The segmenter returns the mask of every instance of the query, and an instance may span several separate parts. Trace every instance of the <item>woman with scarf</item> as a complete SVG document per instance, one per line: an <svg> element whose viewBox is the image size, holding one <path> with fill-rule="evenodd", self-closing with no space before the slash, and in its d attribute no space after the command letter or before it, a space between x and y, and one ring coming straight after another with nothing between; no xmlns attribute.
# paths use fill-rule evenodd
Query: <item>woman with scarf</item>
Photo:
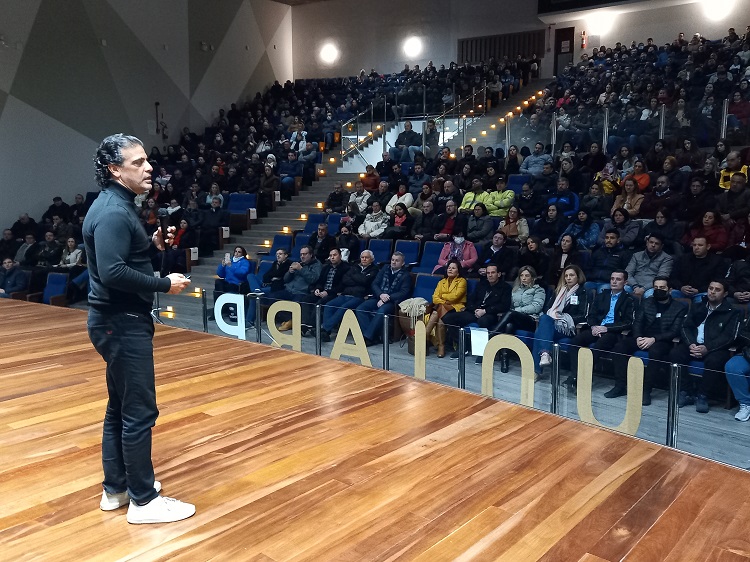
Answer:
<svg viewBox="0 0 750 562"><path fill-rule="evenodd" d="M429 311L429 318L426 325L426 331L428 339L434 328L438 346L437 358L445 357L445 338L446 328L441 319L450 311L460 312L465 308L467 292L467 280L460 275L461 268L460 263L457 259L450 259L446 266L445 277L439 281L432 298L432 304Z"/></svg>
<svg viewBox="0 0 750 562"><path fill-rule="evenodd" d="M185 272L187 263L186 249L199 246L195 231L191 229L187 220L183 218L180 222L171 245L166 248L162 255L159 256L155 259L163 259L161 266L158 268L161 272L162 277L170 273L177 272Z"/></svg>
<svg viewBox="0 0 750 562"><path fill-rule="evenodd" d="M583 271L575 265L565 267L557 285L554 298L544 314L540 316L539 321L535 334L532 354L534 362L535 373L540 374L543 367L551 365L552 359L550 351L553 343L563 338L575 336L577 324L585 320L587 305L587 293L584 286L586 280Z"/></svg>
<svg viewBox="0 0 750 562"><path fill-rule="evenodd" d="M399 202L394 205L394 213L389 220L389 225L385 230L382 237L384 239L392 239L396 240L409 238L414 222L414 220L404 203Z"/></svg>
<svg viewBox="0 0 750 562"><path fill-rule="evenodd" d="M432 271L433 274L438 274L445 275L448 262L452 260L457 260L464 272L471 272L478 258L476 249L473 243L465 239L465 232L463 226L459 224L453 230L453 241L445 243L438 260L438 263Z"/></svg>

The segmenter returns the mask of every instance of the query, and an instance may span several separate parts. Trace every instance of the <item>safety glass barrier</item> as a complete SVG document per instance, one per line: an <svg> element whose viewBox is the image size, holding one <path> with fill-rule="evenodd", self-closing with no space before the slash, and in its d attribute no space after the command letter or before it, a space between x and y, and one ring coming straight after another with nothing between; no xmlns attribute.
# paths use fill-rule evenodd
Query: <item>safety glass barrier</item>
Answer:
<svg viewBox="0 0 750 562"><path fill-rule="evenodd" d="M671 343L666 346L658 344L649 351L639 348L635 338L606 332L594 334L593 330L583 328L568 336L555 332L556 347L534 341L535 353L549 352L550 366L539 368L540 380L549 381L557 377L557 413L562 416L634 436L660 444L675 445L673 426L669 421L674 408L670 406L671 364L666 360L655 359L654 351L668 354ZM575 340L585 345L574 345ZM546 362L537 358L537 364Z"/></svg>
<svg viewBox="0 0 750 562"><path fill-rule="evenodd" d="M677 438L677 448L691 453L746 469L750 468L750 416L750 395L747 375L750 375L750 365L741 352L737 355L734 350L712 352L704 361L690 360L686 367L681 367L679 393L677 399L679 407L679 432ZM738 406L737 401L749 405L744 408Z"/></svg>
<svg viewBox="0 0 750 562"><path fill-rule="evenodd" d="M750 462L750 423L737 423L735 416L750 421L750 365L743 355L730 352L707 363L681 358L678 343L643 345L627 334L605 342L586 328L568 337L545 337L540 328L519 331L499 317L491 326L462 312L411 304L403 309L371 299L338 298L323 306L307 302L266 300L264 292L247 296L228 293L218 296L216 308L210 292L203 290L171 298L174 304L162 305L159 317L164 324L228 336L370 366L493 397L623 433L747 469ZM749 405L738 410L733 396ZM216 320L207 320L214 310L222 312ZM275 319L269 324L267 314Z"/></svg>
<svg viewBox="0 0 750 562"><path fill-rule="evenodd" d="M383 134L387 127L383 106L384 100L379 99L372 102L350 120L342 124L340 131L340 148L342 160L356 157L361 159L365 158L364 165L371 164L365 157L364 151L369 146L376 142ZM380 104L376 105L377 100Z"/></svg>
<svg viewBox="0 0 750 562"><path fill-rule="evenodd" d="M750 118L747 114L747 100L743 99L741 92L734 92L727 101L722 127L721 138L726 138L731 146L743 146L750 145Z"/></svg>

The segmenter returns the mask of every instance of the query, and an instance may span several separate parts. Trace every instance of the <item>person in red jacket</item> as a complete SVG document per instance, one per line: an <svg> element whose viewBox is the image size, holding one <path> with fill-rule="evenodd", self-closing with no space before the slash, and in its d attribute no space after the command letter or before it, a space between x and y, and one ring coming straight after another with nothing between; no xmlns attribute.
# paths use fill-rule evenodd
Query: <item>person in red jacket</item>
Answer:
<svg viewBox="0 0 750 562"><path fill-rule="evenodd" d="M716 211L705 211L700 224L695 224L684 236L681 242L684 246L691 246L695 238L701 237L706 239L711 248L715 252L721 252L727 248L728 244L728 233L726 229L723 225L721 215Z"/></svg>

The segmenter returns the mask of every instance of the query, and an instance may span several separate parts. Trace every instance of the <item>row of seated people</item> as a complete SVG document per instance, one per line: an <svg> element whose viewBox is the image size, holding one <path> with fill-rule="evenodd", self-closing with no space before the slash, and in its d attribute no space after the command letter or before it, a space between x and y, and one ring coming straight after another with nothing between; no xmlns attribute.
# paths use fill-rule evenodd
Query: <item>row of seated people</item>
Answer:
<svg viewBox="0 0 750 562"><path fill-rule="evenodd" d="M535 143L533 152L525 145L520 150L514 145L510 145L508 158L494 157L492 147L485 147L485 156L474 164L476 169L464 167L451 179L462 186L475 175L486 176L488 167L492 166L494 174L520 174L528 176L528 180L537 191L548 191L560 176L568 179L571 190L582 196L593 178L601 182L607 194L616 195L623 190L623 181L633 178L640 194L655 190L658 177L666 176L673 187L681 191L687 188L691 179L699 176L709 192L718 193L728 188L732 173L739 171L747 174L747 165L750 158L749 151L733 151L728 143L722 139L718 141L713 153L709 154L699 149L691 138L683 138L679 149L669 148L663 139L658 139L646 153L639 154L622 144L611 158L602 153L598 141L589 145L588 152L577 153L569 142L563 143L560 151L553 156L541 142ZM501 155L504 151L500 148L494 152Z"/></svg>
<svg viewBox="0 0 750 562"><path fill-rule="evenodd" d="M519 192L509 189L503 175L497 178L494 190L488 191L482 177L474 176L471 190L462 195L451 179L440 185L424 183L415 198L406 182L400 180L395 194L387 181L381 181L376 192L367 192L362 181L356 182L352 192L346 192L339 181L323 206L330 216L341 216L341 221L351 225L350 229L364 239L412 239L421 241L448 241L456 224L462 225L466 239L473 243L488 243L496 230L504 231L512 245L523 245L530 235L539 236L547 247L554 246L566 232L576 236L578 248L590 250L602 245L605 231L610 228L617 228L625 245L629 247L637 242L641 230L657 231L666 238L671 253L680 252L680 246L688 247L696 236L705 235L715 252L729 252L732 258L743 256L749 234L750 192L744 172L734 172L728 188L717 195L708 191L700 177L694 177L687 191L672 189L668 176L658 176L654 190L641 195L631 177L623 181L623 191L614 198L604 193L601 182L595 182L583 198L572 192L566 177L558 178L555 191L546 195L533 189L529 183L523 184Z"/></svg>
<svg viewBox="0 0 750 562"><path fill-rule="evenodd" d="M612 399L624 395L628 356L640 351L650 360L645 374L643 402L649 405L651 388L667 361L687 366L692 361L700 361L702 377L696 381L684 376L679 405L695 404L698 412L708 412L708 397L715 394L718 376L731 356L730 346L736 341L744 313L730 297L733 289L721 270L714 269L703 298L685 301L681 290L669 290L680 282L659 273L652 276L650 292L626 291L627 287L644 288L631 280L632 266L638 259L635 255L627 269L612 269L605 290L589 285L585 273L578 265L565 265L554 288L541 281L533 266L521 266L514 282L504 280L500 265L492 261L485 264L483 275L478 281L466 277L459 258L450 259L442 269L443 279L436 281L425 319L428 334L434 331L440 358L457 343L460 328L474 325L494 332L523 334L532 340L536 373L551 363L551 343L561 340L571 355L571 376L565 384L575 388L577 348L590 345L598 353L611 352L615 367L615 386L604 395ZM379 269L370 250L361 251L357 264L346 264L338 247L330 250L325 264L316 259L313 246L302 246L298 261L291 261L283 248L277 251L276 260L261 279L251 272L242 247L236 247L232 258L223 260L218 271L217 292L252 289L263 294L259 302L265 306L276 300L301 302L303 335L314 333L313 304L323 305L320 339L328 342L348 309L354 311L368 346L381 339L384 314L393 315L414 290L414 280L400 251L393 252L388 264ZM734 376L729 380L742 407L736 418L744 421L750 418L747 377L750 367L734 357ZM660 241L655 235L639 258L648 258L648 253L661 254ZM256 299L249 300L247 314L248 324L254 323ZM277 316L282 331L292 329L290 316ZM706 249L696 246L696 255Z"/></svg>
<svg viewBox="0 0 750 562"><path fill-rule="evenodd" d="M737 42L709 41L698 35L693 45L677 40L670 45L658 46L650 42L627 46L619 43L613 47L600 46L593 49L592 56L585 52L578 63L566 66L540 100L530 105L526 112L529 121L525 135L533 137L535 131L549 131L553 116L557 119L558 137L577 143L600 139L604 125L603 110L610 109L608 154L613 155L623 141L634 151L646 151L658 136L661 119L665 120L665 134L670 142L674 142L692 128L701 146L709 146L716 141L721 125L723 100L730 100L729 133L746 139L750 90L749 73L750 51L745 40Z"/></svg>
<svg viewBox="0 0 750 562"><path fill-rule="evenodd" d="M0 271L0 298L10 298L38 300L39 296L45 293L51 274L64 274L66 281L61 294L66 297L65 304L71 303L85 298L88 276L87 264L84 253L77 241L72 237L67 240L64 248L57 243L52 232L47 232L43 242L36 243L33 235L28 234L15 255L5 255L1 258L3 267Z"/></svg>
<svg viewBox="0 0 750 562"><path fill-rule="evenodd" d="M509 237L501 230L494 233L491 241L485 244L475 244L466 239L460 226L455 227L449 239L443 242L396 241L395 249L408 256L407 268L416 273L435 273L443 271L450 259L459 259L464 275L471 278L484 277L487 263L495 263L506 280L514 279L520 266L532 266L539 274L540 282L550 286L555 284L564 266L574 264L583 268L589 279L589 287L600 289L607 284L612 270L617 268L628 269L631 279L626 289L640 295L650 293L654 276L668 276L676 297L699 299L704 296L711 278L729 276L735 300L743 304L748 302L743 279L747 255L747 247L737 246L738 253L732 259L731 252L718 253L712 249L710 238L699 232L690 238L689 249L676 253L669 251L668 242L660 231L658 222L654 221L643 229L642 238L623 244L621 230L613 226L602 231L601 244L591 250L579 247L575 234L563 233L555 245L548 249L538 236L530 236L520 248L511 245ZM299 234L293 239L292 235L278 235L268 256L269 262L283 253L284 259L298 260L302 246L311 245L315 259L324 263L331 249L338 248L348 263L356 263L361 251L367 248L375 252L377 264L386 263L394 248L392 241L371 239L367 240L357 237L345 222L337 236L329 235L327 223L321 223L313 235Z"/></svg>

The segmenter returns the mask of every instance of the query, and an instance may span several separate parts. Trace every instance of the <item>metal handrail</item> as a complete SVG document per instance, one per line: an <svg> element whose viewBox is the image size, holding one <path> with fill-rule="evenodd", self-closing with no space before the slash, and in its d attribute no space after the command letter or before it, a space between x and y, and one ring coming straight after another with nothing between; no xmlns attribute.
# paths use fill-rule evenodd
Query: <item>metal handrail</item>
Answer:
<svg viewBox="0 0 750 562"><path fill-rule="evenodd" d="M362 153L361 146L373 138L375 133L374 126L375 122L374 111L374 105L371 101L369 108L360 112L341 125L341 142L340 155L342 160L349 155L356 153L369 165L369 163ZM479 90L474 89L471 98L458 98L458 101L435 117L427 111L426 102L426 88L423 92L423 110L422 114L407 117L411 120L418 119L425 121L430 119L445 121L449 114L458 114L456 118L462 122L465 130L467 118L477 117L475 113L477 107L476 96L481 94L483 103L481 104L482 114L486 113L487 86L486 81ZM350 146L344 147L345 130L354 123L359 127L359 120L370 112L370 138L360 139L358 133L356 142L350 141ZM383 146L384 150L388 143L386 139L387 117L387 96L384 96ZM467 115L462 115L461 108L471 99L471 109L467 109ZM426 141L423 129L422 137L423 149ZM470 117L468 113L474 114Z"/></svg>

